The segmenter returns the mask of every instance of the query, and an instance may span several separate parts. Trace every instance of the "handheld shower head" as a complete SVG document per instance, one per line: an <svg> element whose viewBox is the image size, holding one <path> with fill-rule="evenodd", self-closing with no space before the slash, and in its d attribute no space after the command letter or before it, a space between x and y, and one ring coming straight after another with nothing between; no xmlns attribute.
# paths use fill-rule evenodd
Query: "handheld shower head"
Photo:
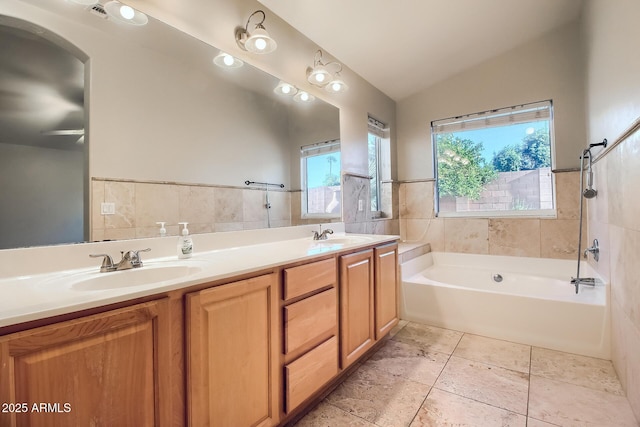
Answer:
<svg viewBox="0 0 640 427"><path fill-rule="evenodd" d="M592 159L592 155L590 149L586 149L583 153L583 159L588 153L588 161L589 159L587 174L586 173L587 179L587 188L583 191L582 195L587 199L593 198L597 196L597 190L593 189L593 182Z"/></svg>
<svg viewBox="0 0 640 427"><path fill-rule="evenodd" d="M583 191L583 195L586 199L590 199L596 197L598 191L592 188L588 188Z"/></svg>

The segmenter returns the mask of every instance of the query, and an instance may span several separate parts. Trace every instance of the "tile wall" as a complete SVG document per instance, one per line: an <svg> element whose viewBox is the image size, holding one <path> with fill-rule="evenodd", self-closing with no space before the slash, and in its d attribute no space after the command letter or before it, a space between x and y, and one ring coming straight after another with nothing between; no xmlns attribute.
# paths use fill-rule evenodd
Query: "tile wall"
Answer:
<svg viewBox="0 0 640 427"><path fill-rule="evenodd" d="M382 184L381 195L384 217L379 219L372 218L370 198L370 178L357 175L343 174L342 191L343 220L345 224L345 232L367 234L377 234L400 235L400 229L398 215L398 204L394 199L394 195L397 200L399 185L395 183L386 183ZM362 210L359 210L358 201L362 199Z"/></svg>
<svg viewBox="0 0 640 427"><path fill-rule="evenodd" d="M602 276L609 279L611 284L612 346L612 358L614 366L637 419L640 420L640 200L638 187L640 183L640 131L635 132L594 164L594 187L598 192L596 198L588 200L588 238L591 243L595 237L599 241L600 259L597 263L590 256L590 262Z"/></svg>
<svg viewBox="0 0 640 427"><path fill-rule="evenodd" d="M179 235L178 222L189 222L189 231L195 234L202 233L267 228L266 193L261 189L250 188L128 181L92 178L91 237L93 241L154 237L159 235L159 227L156 222L165 221L168 235ZM369 179L345 175L343 185L344 190L343 211L344 219L303 219L301 213L301 191L268 190L271 207L269 212L271 227L280 227L339 221L346 222L346 232L376 234L399 234L398 203L393 204L393 197L397 198L399 184L383 184L382 195L384 206L395 206L386 210L384 219L372 219L369 198ZM115 203L115 215L101 215L101 206L103 202ZM363 200L363 211L358 211L358 198Z"/></svg>
<svg viewBox="0 0 640 427"><path fill-rule="evenodd" d="M93 178L92 183L92 240L97 241L103 240L126 239L159 236L159 227L155 222L166 221L167 235L178 235L178 222L189 222L189 230L194 233L247 230L267 227L266 195L264 190L259 189L179 184L104 180ZM272 207L269 212L271 227L291 226L291 193L287 191L269 190L269 198ZM100 209L102 201L115 203L116 214L112 215L102 215Z"/></svg>
<svg viewBox="0 0 640 427"><path fill-rule="evenodd" d="M435 218L434 213L434 181L405 182L399 185L399 202L400 234L406 242L429 242L434 251L460 252L467 253L569 259L576 259L579 228L579 172L555 173L557 214L557 219L465 218Z"/></svg>

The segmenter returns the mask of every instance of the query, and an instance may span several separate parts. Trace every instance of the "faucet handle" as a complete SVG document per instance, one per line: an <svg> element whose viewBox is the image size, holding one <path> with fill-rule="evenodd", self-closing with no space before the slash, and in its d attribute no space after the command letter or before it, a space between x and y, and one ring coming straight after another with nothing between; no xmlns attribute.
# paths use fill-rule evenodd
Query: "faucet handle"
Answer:
<svg viewBox="0 0 640 427"><path fill-rule="evenodd" d="M103 257L103 260L100 268L100 272L106 272L113 271L115 268L115 264L114 266L113 261L110 255L106 254L89 254L89 258L90 257L94 258Z"/></svg>
<svg viewBox="0 0 640 427"><path fill-rule="evenodd" d="M129 251L131 252L131 260L134 267L142 267L143 263L139 253L142 252L147 252L151 251L151 248L145 248L147 249L142 249L133 251Z"/></svg>

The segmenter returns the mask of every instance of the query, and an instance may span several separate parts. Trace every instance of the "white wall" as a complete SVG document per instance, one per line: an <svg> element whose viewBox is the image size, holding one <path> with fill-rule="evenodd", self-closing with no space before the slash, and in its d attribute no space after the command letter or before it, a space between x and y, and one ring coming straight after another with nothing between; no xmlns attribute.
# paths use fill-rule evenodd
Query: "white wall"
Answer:
<svg viewBox="0 0 640 427"><path fill-rule="evenodd" d="M313 64L313 58L318 46L255 0L211 0L190 2L191 7L184 7L183 2L156 0L131 0L129 4L206 42L230 53L281 79L306 90L316 96L340 108L340 133L342 145L342 171L366 174L368 169L367 140L367 113L371 114L380 120L389 124L392 130L391 139L395 153L395 102L352 71L348 67L344 67L341 76L350 87L348 92L341 94L330 94L323 90L312 86L306 80L306 68ZM254 55L240 50L235 41L234 34L236 27L245 25L249 15L257 9L264 9L267 16L264 24L272 37L277 40L278 46L276 51L267 55ZM325 52L324 60L331 60L330 52ZM336 31L346 31L349 29L336 29Z"/></svg>
<svg viewBox="0 0 640 427"><path fill-rule="evenodd" d="M9 0L9 4L4 13L36 23L56 33L85 52L89 58L89 119L90 175L94 177L230 185L242 185L245 180L281 182L289 187L291 157L289 148L287 107L272 102L263 96L240 89L216 77L210 55L203 59L204 65L170 57L158 49L144 47L129 41L125 33L116 38L64 16L52 14L18 1Z"/></svg>
<svg viewBox="0 0 640 427"><path fill-rule="evenodd" d="M403 180L433 178L432 152L430 134L430 123L434 120L520 104L549 99L554 101L556 151L556 161L552 167L559 169L579 167L578 159L581 147L586 147L584 108L582 59L580 45L580 26L576 23L572 23L452 77L399 102L397 107L398 139L398 179Z"/></svg>

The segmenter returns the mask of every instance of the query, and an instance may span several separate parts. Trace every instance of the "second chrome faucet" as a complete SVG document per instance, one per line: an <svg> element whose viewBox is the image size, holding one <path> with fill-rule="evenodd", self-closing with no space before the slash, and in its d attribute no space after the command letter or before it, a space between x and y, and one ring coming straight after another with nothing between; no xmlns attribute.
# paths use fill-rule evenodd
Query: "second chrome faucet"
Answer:
<svg viewBox="0 0 640 427"><path fill-rule="evenodd" d="M100 268L100 272L106 272L126 270L134 268L138 268L144 266L139 252L149 252L151 248L145 248L147 249L132 251L134 250L126 251L128 252L121 251L121 260L115 265L110 255L106 254L90 254L89 257L104 257Z"/></svg>
<svg viewBox="0 0 640 427"><path fill-rule="evenodd" d="M333 234L333 230L329 229L322 230L322 225L319 226L320 230L320 234L318 231L312 231L313 234L314 232L313 240L327 240L328 236L326 235L331 234Z"/></svg>

